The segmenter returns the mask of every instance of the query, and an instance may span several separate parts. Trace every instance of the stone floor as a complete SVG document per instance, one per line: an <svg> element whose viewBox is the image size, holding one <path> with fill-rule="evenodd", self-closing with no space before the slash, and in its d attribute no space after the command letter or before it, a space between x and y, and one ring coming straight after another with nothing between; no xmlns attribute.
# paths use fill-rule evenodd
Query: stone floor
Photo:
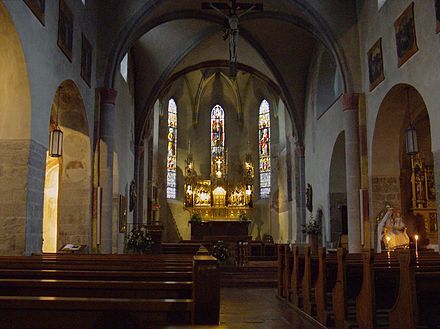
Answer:
<svg viewBox="0 0 440 329"><path fill-rule="evenodd" d="M315 327L302 319L294 310L283 304L276 296L276 290L272 288L222 288L221 297L220 326L189 326L184 328L192 328L253 329L311 329ZM178 329L183 329L179 325Z"/></svg>

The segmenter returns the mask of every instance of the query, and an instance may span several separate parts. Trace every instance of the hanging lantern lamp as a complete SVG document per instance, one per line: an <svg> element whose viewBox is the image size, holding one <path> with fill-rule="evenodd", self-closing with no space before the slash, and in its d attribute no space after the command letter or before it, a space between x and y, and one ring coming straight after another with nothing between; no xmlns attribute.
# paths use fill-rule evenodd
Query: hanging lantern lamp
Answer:
<svg viewBox="0 0 440 329"><path fill-rule="evenodd" d="M62 87L59 88L56 115L56 120L55 127L49 134L49 146L48 148L49 152L49 156L54 157L61 157L62 155L63 141L63 133L60 128L59 125L58 118L60 102L60 96L62 89Z"/></svg>
<svg viewBox="0 0 440 329"><path fill-rule="evenodd" d="M415 128L412 123L411 116L410 104L409 99L409 88L407 88L407 109L409 117L409 121L410 123L408 127L405 131L405 135L406 151L407 155L413 156L417 154L419 151L418 146L417 133Z"/></svg>

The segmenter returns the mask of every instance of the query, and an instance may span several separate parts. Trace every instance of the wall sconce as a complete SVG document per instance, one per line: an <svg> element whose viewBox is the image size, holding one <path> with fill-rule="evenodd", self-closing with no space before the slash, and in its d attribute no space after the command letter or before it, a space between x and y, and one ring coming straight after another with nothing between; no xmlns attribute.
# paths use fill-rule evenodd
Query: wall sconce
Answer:
<svg viewBox="0 0 440 329"><path fill-rule="evenodd" d="M56 114L56 120L55 127L49 134L49 146L48 148L49 152L49 156L54 157L61 157L62 155L63 141L63 133L60 128L59 125L59 117L60 95L63 87L59 87L59 91L58 96Z"/></svg>

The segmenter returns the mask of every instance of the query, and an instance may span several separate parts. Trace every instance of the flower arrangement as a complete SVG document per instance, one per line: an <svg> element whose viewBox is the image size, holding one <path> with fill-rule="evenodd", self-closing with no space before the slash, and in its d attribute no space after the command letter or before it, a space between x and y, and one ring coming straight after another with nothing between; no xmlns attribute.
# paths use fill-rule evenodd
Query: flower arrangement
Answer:
<svg viewBox="0 0 440 329"><path fill-rule="evenodd" d="M245 212L241 212L239 215L238 219L241 221L248 221L249 219L249 218Z"/></svg>
<svg viewBox="0 0 440 329"><path fill-rule="evenodd" d="M303 226L302 233L313 234L321 234L321 224L317 221L314 218L312 214L311 214L309 222L306 222L308 223L301 225Z"/></svg>
<svg viewBox="0 0 440 329"><path fill-rule="evenodd" d="M191 218L190 218L192 222L197 223L201 223L202 219L201 214L198 212L194 212L191 216Z"/></svg>
<svg viewBox="0 0 440 329"><path fill-rule="evenodd" d="M212 256L218 259L220 263L225 263L225 262L229 255L229 251L225 245L223 241L219 240L218 242L214 244L212 251Z"/></svg>
<svg viewBox="0 0 440 329"><path fill-rule="evenodd" d="M134 253L144 253L148 250L151 250L151 247L154 242L153 241L150 234L145 227L140 227L142 228L133 228L133 229L129 234L127 238L127 250Z"/></svg>

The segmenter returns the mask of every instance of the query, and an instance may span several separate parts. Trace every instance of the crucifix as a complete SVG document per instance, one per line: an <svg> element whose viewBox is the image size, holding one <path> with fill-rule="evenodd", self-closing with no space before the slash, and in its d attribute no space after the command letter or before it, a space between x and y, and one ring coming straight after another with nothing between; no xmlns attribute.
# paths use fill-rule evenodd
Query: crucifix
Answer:
<svg viewBox="0 0 440 329"><path fill-rule="evenodd" d="M236 65L237 63L237 45L239 30L239 18L253 10L263 10L263 3L240 3L235 0L231 0L228 4L221 2L202 2L202 9L212 9L220 13L227 20L227 24L225 28L223 39L225 40L229 38L229 56L230 76L235 79L237 71ZM224 14L226 10L228 14Z"/></svg>

